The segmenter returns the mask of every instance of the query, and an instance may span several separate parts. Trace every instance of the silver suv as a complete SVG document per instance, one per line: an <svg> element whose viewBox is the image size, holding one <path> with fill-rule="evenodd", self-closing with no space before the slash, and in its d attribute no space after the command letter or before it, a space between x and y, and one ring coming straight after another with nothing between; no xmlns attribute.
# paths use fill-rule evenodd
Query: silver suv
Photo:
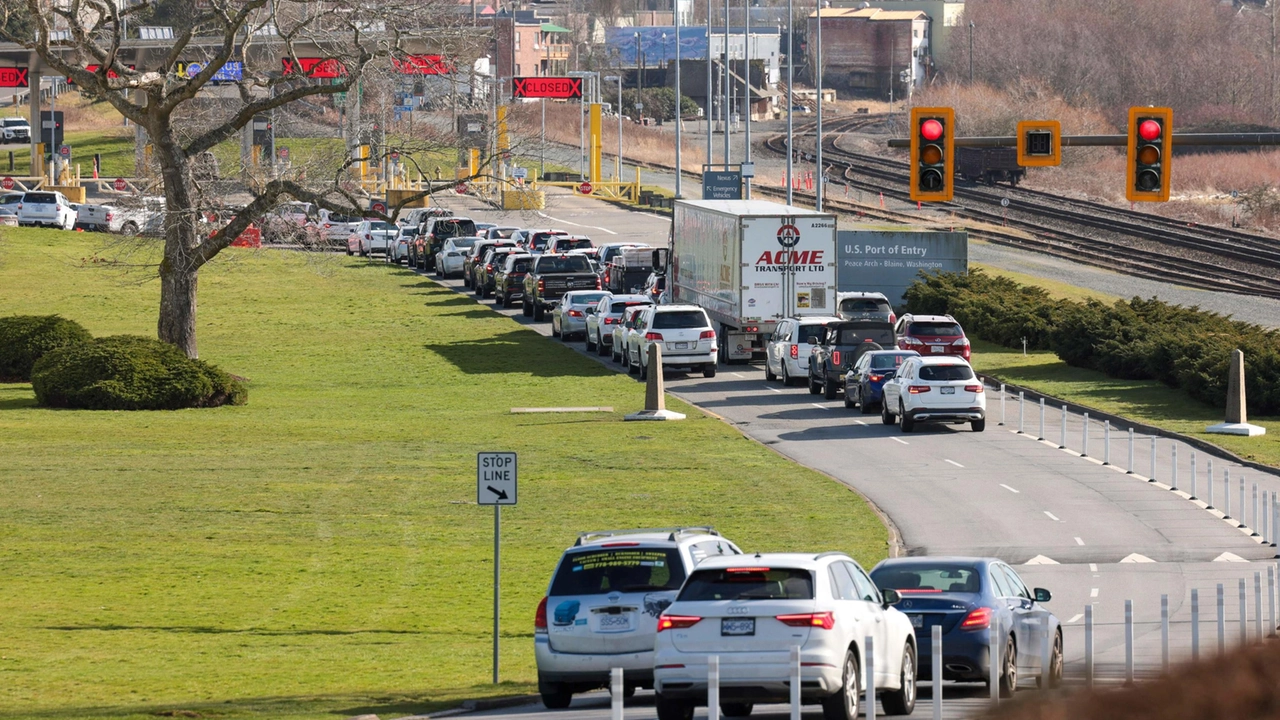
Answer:
<svg viewBox="0 0 1280 720"><path fill-rule="evenodd" d="M710 527L675 528L586 532L562 555L535 615L535 651L539 688L544 705L551 710L569 707L573 694L608 686L611 668L623 667L626 690L653 685L653 655L659 615L671 604L688 574L707 557L741 555L741 550Z"/></svg>

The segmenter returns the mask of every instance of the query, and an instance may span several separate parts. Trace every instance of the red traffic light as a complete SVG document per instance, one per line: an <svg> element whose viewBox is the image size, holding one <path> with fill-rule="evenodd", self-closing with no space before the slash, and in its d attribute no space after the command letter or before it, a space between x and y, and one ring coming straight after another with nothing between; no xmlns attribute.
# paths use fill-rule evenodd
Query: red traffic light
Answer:
<svg viewBox="0 0 1280 720"><path fill-rule="evenodd" d="M920 133L927 141L936 141L943 135L943 126L937 119L929 119L921 124Z"/></svg>
<svg viewBox="0 0 1280 720"><path fill-rule="evenodd" d="M1161 126L1156 120L1147 119L1140 123L1138 129L1139 136L1144 140L1149 141L1153 141L1159 138L1163 132Z"/></svg>

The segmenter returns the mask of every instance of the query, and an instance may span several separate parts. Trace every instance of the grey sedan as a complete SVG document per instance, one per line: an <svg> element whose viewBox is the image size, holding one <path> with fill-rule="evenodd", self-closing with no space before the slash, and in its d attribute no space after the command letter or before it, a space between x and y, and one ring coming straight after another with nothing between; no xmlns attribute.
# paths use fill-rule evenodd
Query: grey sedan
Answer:
<svg viewBox="0 0 1280 720"><path fill-rule="evenodd" d="M585 334L587 325L586 319L589 312L595 312L595 306L609 293L598 291L573 291L566 293L556 305L551 314L552 335L565 340L580 333Z"/></svg>

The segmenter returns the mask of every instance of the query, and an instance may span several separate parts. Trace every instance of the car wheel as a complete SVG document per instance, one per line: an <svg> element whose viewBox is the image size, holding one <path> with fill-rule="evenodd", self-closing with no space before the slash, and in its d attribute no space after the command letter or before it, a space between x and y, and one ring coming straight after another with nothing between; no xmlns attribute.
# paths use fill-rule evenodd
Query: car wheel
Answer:
<svg viewBox="0 0 1280 720"><path fill-rule="evenodd" d="M617 352L616 345L611 345L610 349L610 353L611 361L615 363L621 363L621 354Z"/></svg>
<svg viewBox="0 0 1280 720"><path fill-rule="evenodd" d="M822 387L817 381L811 366L808 381L808 387L809 393L815 395L822 392Z"/></svg>
<svg viewBox="0 0 1280 720"><path fill-rule="evenodd" d="M585 343L585 349L590 352L595 350L595 343L593 343L589 331L584 333Z"/></svg>
<svg viewBox="0 0 1280 720"><path fill-rule="evenodd" d="M862 399L865 395L863 390L859 391L860 406L861 414L870 414L872 411L872 403L869 402Z"/></svg>
<svg viewBox="0 0 1280 720"><path fill-rule="evenodd" d="M896 691L887 691L881 695L881 701L887 715L909 715L913 712L916 698L916 654L913 646L908 642L903 650L902 667L900 677L900 689Z"/></svg>
<svg viewBox="0 0 1280 720"><path fill-rule="evenodd" d="M1006 640L1001 660L1002 669L999 681L999 689L1000 697L1006 699L1014 697L1017 687L1017 678L1016 646L1014 638L1011 634Z"/></svg>
<svg viewBox="0 0 1280 720"><path fill-rule="evenodd" d="M488 287L488 282L481 286L481 295L482 299L487 299L493 295L493 290Z"/></svg>
<svg viewBox="0 0 1280 720"><path fill-rule="evenodd" d="M346 253L348 256L352 256L354 254L352 250L351 250L349 246L346 251Z"/></svg>
<svg viewBox="0 0 1280 720"><path fill-rule="evenodd" d="M826 400L834 400L837 396L837 389L834 383L828 378L824 378L823 389L823 395Z"/></svg>
<svg viewBox="0 0 1280 720"><path fill-rule="evenodd" d="M472 277L471 273L467 271L465 267L464 268L462 274L463 283L464 287L471 288L473 284Z"/></svg>
<svg viewBox="0 0 1280 720"><path fill-rule="evenodd" d="M598 356L604 356L609 353L609 347L605 345L602 341L602 337L597 338L596 349Z"/></svg>
<svg viewBox="0 0 1280 720"><path fill-rule="evenodd" d="M560 684L540 684L540 693L543 704L548 709L565 709L569 707L571 703L573 693Z"/></svg>
<svg viewBox="0 0 1280 720"><path fill-rule="evenodd" d="M138 235L139 230L139 226L131 221L124 224L121 231L123 235L130 236ZM348 248L348 255L352 254Z"/></svg>
<svg viewBox="0 0 1280 720"><path fill-rule="evenodd" d="M1055 635L1054 644L1051 653L1049 675L1049 688L1055 688L1060 686L1063 678L1064 662L1063 639L1060 629Z"/></svg>
<svg viewBox="0 0 1280 720"><path fill-rule="evenodd" d="M793 382L791 376L790 378L786 363L785 361L781 363L780 372L781 370L780 376L781 382L784 386L790 386Z"/></svg>
<svg viewBox="0 0 1280 720"><path fill-rule="evenodd" d="M625 353L625 364L627 365L628 373L631 374L636 374L638 371L637 365L633 364L629 348Z"/></svg>
<svg viewBox="0 0 1280 720"><path fill-rule="evenodd" d="M899 410L899 415L901 423L901 428L903 433L909 433L913 431L915 424L914 420L905 413L905 409L900 403Z"/></svg>
<svg viewBox="0 0 1280 720"><path fill-rule="evenodd" d="M662 695L658 695L655 702L658 720L692 720L694 713L694 702L684 700L666 699Z"/></svg>
<svg viewBox="0 0 1280 720"><path fill-rule="evenodd" d="M975 420L971 421L971 428L973 432L983 432L985 429L985 418L980 420Z"/></svg>
<svg viewBox="0 0 1280 720"><path fill-rule="evenodd" d="M721 709L726 717L731 717L742 718L749 717L753 711L754 705L750 703L728 703L722 705Z"/></svg>
<svg viewBox="0 0 1280 720"><path fill-rule="evenodd" d="M853 409L857 404L850 398L848 392L847 388L844 398L844 405L846 409Z"/></svg>
<svg viewBox="0 0 1280 720"><path fill-rule="evenodd" d="M522 299L521 304L522 315L526 317L531 317L532 313L529 304Z"/></svg>
<svg viewBox="0 0 1280 720"><path fill-rule="evenodd" d="M889 406L887 402L882 401L881 408L881 419L883 425L893 425L895 422L895 418L889 411Z"/></svg>
<svg viewBox="0 0 1280 720"><path fill-rule="evenodd" d="M777 375L773 372L766 356L765 370L764 368L765 377L766 381L772 382L778 379Z"/></svg>
<svg viewBox="0 0 1280 720"><path fill-rule="evenodd" d="M703 373L704 378L715 378L717 370L717 365L714 363L710 363L704 366Z"/></svg>
<svg viewBox="0 0 1280 720"><path fill-rule="evenodd" d="M843 682L840 690L822 700L822 705L824 720L856 720L859 714L860 692L860 678L859 665L853 651L849 649L846 653L844 664Z"/></svg>

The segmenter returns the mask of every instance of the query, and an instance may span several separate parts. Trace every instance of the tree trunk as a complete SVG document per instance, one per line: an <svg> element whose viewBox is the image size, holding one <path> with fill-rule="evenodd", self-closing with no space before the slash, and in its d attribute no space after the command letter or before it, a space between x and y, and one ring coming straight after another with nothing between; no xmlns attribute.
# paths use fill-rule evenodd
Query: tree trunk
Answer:
<svg viewBox="0 0 1280 720"><path fill-rule="evenodd" d="M158 335L160 340L175 345L192 358L197 358L196 323L198 272L204 262L197 251L199 240L191 190L187 156L173 136L166 119L155 122L150 130L162 174L166 202L164 256L160 267L161 289Z"/></svg>
<svg viewBox="0 0 1280 720"><path fill-rule="evenodd" d="M167 256L160 268L161 292L158 331L158 338L162 341L175 345L191 358L198 358L196 338L196 324L198 269L188 269L170 261Z"/></svg>

